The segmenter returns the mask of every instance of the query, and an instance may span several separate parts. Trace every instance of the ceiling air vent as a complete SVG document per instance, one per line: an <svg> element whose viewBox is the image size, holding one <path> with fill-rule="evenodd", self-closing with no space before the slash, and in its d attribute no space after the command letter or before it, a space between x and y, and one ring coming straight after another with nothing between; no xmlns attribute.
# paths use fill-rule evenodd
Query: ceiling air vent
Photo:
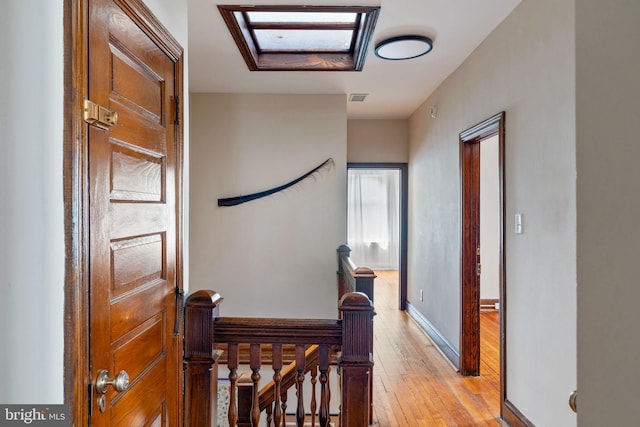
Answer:
<svg viewBox="0 0 640 427"><path fill-rule="evenodd" d="M349 102L364 102L368 95L369 94L357 94L353 93L355 94L350 94Z"/></svg>

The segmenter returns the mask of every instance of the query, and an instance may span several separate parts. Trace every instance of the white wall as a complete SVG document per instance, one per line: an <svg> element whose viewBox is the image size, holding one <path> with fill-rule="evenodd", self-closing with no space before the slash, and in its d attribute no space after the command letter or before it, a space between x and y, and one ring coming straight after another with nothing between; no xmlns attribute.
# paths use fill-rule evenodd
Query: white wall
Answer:
<svg viewBox="0 0 640 427"><path fill-rule="evenodd" d="M63 361L64 341L63 318L64 290L64 249L63 184L63 0L11 0L3 3L0 18L0 50L5 54L0 66L0 91L3 95L0 105L0 303L0 403L63 403ZM170 29L177 31L179 42L186 46L186 21L181 18L186 16L186 0L165 2L164 19Z"/></svg>
<svg viewBox="0 0 640 427"><path fill-rule="evenodd" d="M210 289L218 291L225 300L222 307L222 315L235 316L314 317L333 317L337 316L336 249L346 241L346 105L344 95L265 95L197 94L192 95L191 150L191 229L190 240L191 262L191 290ZM268 197L233 207L217 207L217 199L254 193L282 185L302 175L329 158L334 158L334 166L284 191Z"/></svg>
<svg viewBox="0 0 640 427"><path fill-rule="evenodd" d="M377 162L400 163L407 163L409 158L408 141L408 120L401 119L385 120L348 120L347 125L347 162Z"/></svg>
<svg viewBox="0 0 640 427"><path fill-rule="evenodd" d="M0 48L4 57L0 64L0 90L3 99L0 105L0 174L0 282L0 343L0 403L63 403L63 341L64 251L62 184L63 74L63 45L62 0L15 0L4 3L0 19Z"/></svg>
<svg viewBox="0 0 640 427"><path fill-rule="evenodd" d="M640 323L640 287L638 281L640 230L637 225L640 214L640 180L638 130L640 106L640 24L640 1L622 1L576 0L577 178L577 225L578 331L577 335L578 357L578 424L582 427L637 425L640 415L638 400L640 337L638 330Z"/></svg>
<svg viewBox="0 0 640 427"><path fill-rule="evenodd" d="M455 345L459 346L460 225L459 133L502 110L506 111L506 197L507 363L507 397L533 424L546 427L575 425L577 419L567 406L567 396L576 384L576 306L575 115L574 0L524 0L513 12L436 91L410 118L410 138L409 301ZM524 235L513 235L513 217L516 212L522 212L526 221ZM438 117L431 119L429 108L438 105ZM424 303L418 300L419 289L424 289Z"/></svg>
<svg viewBox="0 0 640 427"><path fill-rule="evenodd" d="M499 139L497 135L480 142L480 246L481 250L480 261L482 266L480 280L480 299L499 299L500 233L500 209L499 186Z"/></svg>

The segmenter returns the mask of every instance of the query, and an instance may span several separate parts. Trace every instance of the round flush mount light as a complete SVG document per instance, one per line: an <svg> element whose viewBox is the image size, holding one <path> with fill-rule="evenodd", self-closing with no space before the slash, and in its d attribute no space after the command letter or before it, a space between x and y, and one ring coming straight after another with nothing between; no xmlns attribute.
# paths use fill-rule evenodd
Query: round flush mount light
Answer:
<svg viewBox="0 0 640 427"><path fill-rule="evenodd" d="M386 39L378 43L375 48L375 55L382 59L393 60L403 60L410 59L422 56L428 53L432 50L433 44L432 40L426 36L414 35L404 35Z"/></svg>

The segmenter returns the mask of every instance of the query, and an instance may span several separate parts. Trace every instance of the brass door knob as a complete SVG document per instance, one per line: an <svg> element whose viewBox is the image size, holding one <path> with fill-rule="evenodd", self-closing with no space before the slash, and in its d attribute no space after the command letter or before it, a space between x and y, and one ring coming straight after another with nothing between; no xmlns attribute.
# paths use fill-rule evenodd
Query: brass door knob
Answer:
<svg viewBox="0 0 640 427"><path fill-rule="evenodd" d="M109 378L109 372L106 370L100 370L96 379L95 385L97 392L104 395L107 391L109 386L113 386L113 387L117 392L121 392L126 390L129 386L129 377L126 371L122 370L113 378Z"/></svg>
<svg viewBox="0 0 640 427"><path fill-rule="evenodd" d="M577 412L577 390L574 390L569 396L569 405L573 412Z"/></svg>

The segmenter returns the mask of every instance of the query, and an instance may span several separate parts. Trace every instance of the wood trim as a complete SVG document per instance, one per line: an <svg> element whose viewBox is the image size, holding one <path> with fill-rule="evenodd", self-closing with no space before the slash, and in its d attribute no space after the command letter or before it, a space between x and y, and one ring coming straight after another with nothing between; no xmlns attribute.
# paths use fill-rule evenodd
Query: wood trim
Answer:
<svg viewBox="0 0 640 427"><path fill-rule="evenodd" d="M478 141L467 141L460 139L461 205L461 216L462 220L460 274L460 297L461 301L460 322L461 327L460 340L460 374L467 376L478 376L480 372L480 317L479 301L480 295L479 278L477 274L477 265L479 261L477 250L479 246L480 224L480 179L480 147Z"/></svg>
<svg viewBox="0 0 640 427"><path fill-rule="evenodd" d="M502 409L502 413L501 418L511 427L535 427L533 423L526 418L515 406L512 402L507 400L503 402Z"/></svg>
<svg viewBox="0 0 640 427"><path fill-rule="evenodd" d="M65 221L65 296L64 319L64 401L70 408L72 425L87 425L89 418L89 400L88 396L90 384L88 354L88 297L87 290L88 236L84 225L88 223L88 204L86 178L88 152L86 128L80 116L81 104L87 91L88 59L87 53L88 27L88 0L73 0L64 3L64 110L65 114L63 152L63 190Z"/></svg>
<svg viewBox="0 0 640 427"><path fill-rule="evenodd" d="M468 153L469 147L476 145L487 138L495 135L499 135L499 199L501 204L500 213L500 265L499 269L500 279L499 289L500 313L500 378L501 414L503 418L509 410L506 405L507 399L506 379L507 351L506 329L507 324L506 261L505 238L505 211L506 207L504 185L505 187L505 121L506 113L503 111L472 127L460 133L461 194L464 194L464 156ZM461 297L461 342L460 350L461 358L465 358L474 353L474 348L468 349L468 342L463 339L473 327L473 320L466 313L474 313L479 307L478 300ZM470 275L470 267L463 262L464 254L471 250L467 247L477 236L469 237L469 232L475 230L464 222L470 218L464 214L469 210L466 203L480 201L472 198L466 199L461 195L462 238L461 243L461 296L463 295L464 282L465 274ZM477 342L479 346L479 336Z"/></svg>
<svg viewBox="0 0 640 427"><path fill-rule="evenodd" d="M371 162L367 163L353 163L347 163L347 169L399 169L401 174L400 181L400 242L399 279L400 283L399 296L399 310L407 310L408 280L407 272L408 270L408 163L388 163L384 162L376 163Z"/></svg>
<svg viewBox="0 0 640 427"><path fill-rule="evenodd" d="M409 302L408 307L408 313L421 328L440 351L453 365L457 369L459 369L460 363L460 357L458 352L448 340L440 333L436 327L432 324L416 309Z"/></svg>
<svg viewBox="0 0 640 427"><path fill-rule="evenodd" d="M496 135L504 120L505 113L501 112L478 124L460 133L460 139L465 142L478 142L489 137Z"/></svg>
<svg viewBox="0 0 640 427"><path fill-rule="evenodd" d="M340 320L326 319L300 319L278 318L246 318L216 317L213 323L215 332L213 343L243 343L258 344L262 343L299 344L319 344L342 345L342 324Z"/></svg>
<svg viewBox="0 0 640 427"><path fill-rule="evenodd" d="M158 45L174 62L178 62L183 56L183 49L176 39L172 35L160 22L157 18L144 3L143 0L114 0L127 14L147 35L155 41Z"/></svg>
<svg viewBox="0 0 640 427"><path fill-rule="evenodd" d="M89 210L88 189L88 137L87 128L81 116L82 104L88 92L88 44L89 0L64 1L63 17L64 27L64 78L63 181L65 253L64 362L64 402L70 406L71 425L88 425L90 411L89 396L92 379L90 375L88 329L89 322L88 277L88 214ZM183 50L179 43L159 21L141 0L115 0L127 13L160 47L176 63L175 92L183 95ZM176 160L176 240L176 282L181 289L183 282L183 189L183 118L180 112L179 124L175 126ZM182 390L182 375L172 381ZM179 345L178 359L182 359L182 346ZM182 419L182 404L179 409L179 419ZM183 331L175 338L182 341Z"/></svg>
<svg viewBox="0 0 640 427"><path fill-rule="evenodd" d="M249 6L235 5L218 5L218 9L249 70L258 71L361 71L364 65L370 41L379 15L380 7L376 6L300 6L266 5ZM294 52L274 51L260 51L252 37L253 26L246 21L246 13L253 11L304 11L327 12L353 12L359 15L359 21L353 27L354 33L349 51L326 52L317 50L302 50ZM283 25L268 25L272 28L278 28ZM305 29L316 25L304 25ZM328 25L319 24L325 29Z"/></svg>

